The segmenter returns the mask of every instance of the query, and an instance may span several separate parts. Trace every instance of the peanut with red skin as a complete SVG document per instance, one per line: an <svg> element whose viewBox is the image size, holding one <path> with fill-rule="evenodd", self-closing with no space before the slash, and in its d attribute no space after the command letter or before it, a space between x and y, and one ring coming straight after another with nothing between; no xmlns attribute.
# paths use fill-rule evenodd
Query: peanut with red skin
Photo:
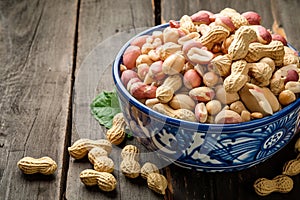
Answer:
<svg viewBox="0 0 300 200"><path fill-rule="evenodd" d="M218 25L222 26L231 32L234 32L236 28L233 23L231 19L227 16L224 16L220 15L216 17L215 20L215 24Z"/></svg>
<svg viewBox="0 0 300 200"><path fill-rule="evenodd" d="M256 32L257 37L257 41L261 43L262 44L268 44L272 41L272 37L270 32L264 27L260 25L254 25L250 27Z"/></svg>
<svg viewBox="0 0 300 200"><path fill-rule="evenodd" d="M142 99L155 98L156 94L157 87L153 85L148 85L142 82L136 82L135 84L134 82L130 88L130 94L134 97L138 99Z"/></svg>
<svg viewBox="0 0 300 200"><path fill-rule="evenodd" d="M299 75L297 71L293 69L291 69L287 71L287 73L286 78L284 82L285 84L290 81L298 81L299 79Z"/></svg>
<svg viewBox="0 0 300 200"><path fill-rule="evenodd" d="M248 11L241 14L241 15L246 18L249 24L252 25L260 25L261 23L261 16L257 13L252 11Z"/></svg>
<svg viewBox="0 0 300 200"><path fill-rule="evenodd" d="M206 24L207 26L210 22L210 16L211 14L207 11L201 10L197 12L190 16L192 21L195 25Z"/></svg>
<svg viewBox="0 0 300 200"><path fill-rule="evenodd" d="M191 69L187 71L184 74L183 78L183 82L186 88L190 89L192 88L199 87L201 84L202 83L202 79L200 75L199 75L195 69Z"/></svg>
<svg viewBox="0 0 300 200"><path fill-rule="evenodd" d="M270 81L270 88L272 92L276 95L277 95L285 89L285 81L289 70L294 70L298 72L300 75L300 71L295 63L290 65L284 66L278 69L274 72L272 77Z"/></svg>
<svg viewBox="0 0 300 200"><path fill-rule="evenodd" d="M169 26L172 28L180 28L180 26L179 22L178 22L174 20L169 20Z"/></svg>
<svg viewBox="0 0 300 200"><path fill-rule="evenodd" d="M131 46L128 47L125 51L123 55L123 64L125 65L127 69L132 69L136 67L136 62L137 58L141 55L141 51L140 47L131 45Z"/></svg>
<svg viewBox="0 0 300 200"><path fill-rule="evenodd" d="M166 75L163 72L163 62L161 61L158 61L154 62L150 65L149 70L145 77L144 83L148 84L152 84L153 82L157 83L163 79L164 79Z"/></svg>
<svg viewBox="0 0 300 200"><path fill-rule="evenodd" d="M182 51L186 59L188 59L187 54L190 49L194 47L199 48L203 48L203 45L200 41L196 40L189 40L191 41L184 42L184 43L182 47Z"/></svg>
<svg viewBox="0 0 300 200"><path fill-rule="evenodd" d="M287 46L287 41L283 36L279 34L273 33L272 35L271 33L272 40L274 40L282 42L284 46Z"/></svg>
<svg viewBox="0 0 300 200"><path fill-rule="evenodd" d="M123 71L121 76L121 80L125 87L126 85L126 88L128 83L131 79L135 78L139 78L138 74L134 71L132 70L127 70Z"/></svg>

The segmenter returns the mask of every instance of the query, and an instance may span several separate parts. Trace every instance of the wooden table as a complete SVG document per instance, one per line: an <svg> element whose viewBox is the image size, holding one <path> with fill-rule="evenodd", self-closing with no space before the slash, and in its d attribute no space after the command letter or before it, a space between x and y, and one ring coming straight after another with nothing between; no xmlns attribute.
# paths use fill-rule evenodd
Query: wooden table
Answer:
<svg viewBox="0 0 300 200"><path fill-rule="evenodd" d="M130 180L124 177L118 169L113 172L119 182L117 189L110 193L101 192L97 187L86 188L79 180L79 173L83 170L92 167L86 159L79 161L70 158L66 148L76 140L84 137L94 139L104 137L105 130L89 114L89 104L99 91L112 89L111 66L114 57L119 48L134 34L146 28L174 19L178 20L184 14L190 15L202 9L218 12L228 6L241 12L252 10L262 14L263 25L285 34L289 42L300 50L299 34L300 30L300 2L296 0L246 0L240 1L221 0L217 1L197 0L154 0L50 0L1 0L0 5L0 152L0 199L39 199L67 199L71 200L84 199L172 199L176 200L189 199L299 199L300 191L300 175L293 177L294 187L290 193L284 194L275 193L265 197L260 197L255 194L252 185L255 180L260 177L272 178L280 173L285 162L296 157L293 147L297 138L272 158L261 164L241 172L225 173L204 173L183 169L171 164L161 170L170 182L165 196L158 195L147 188L145 180L141 178ZM58 163L58 170L53 176L25 175L21 173L16 164L18 160L25 156L39 157L48 155ZM118 148L115 148L111 156L117 165L119 161ZM126 144L136 144L143 148L134 140L126 140Z"/></svg>

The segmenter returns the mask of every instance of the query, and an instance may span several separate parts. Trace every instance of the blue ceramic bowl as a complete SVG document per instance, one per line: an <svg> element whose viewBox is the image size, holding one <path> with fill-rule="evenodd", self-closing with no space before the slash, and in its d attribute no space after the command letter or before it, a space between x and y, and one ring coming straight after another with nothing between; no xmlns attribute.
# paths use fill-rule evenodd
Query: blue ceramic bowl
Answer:
<svg viewBox="0 0 300 200"><path fill-rule="evenodd" d="M257 120L236 124L202 124L175 119L159 113L149 108L132 97L120 80L120 65L122 62L122 55L133 39L142 35L151 35L153 31L161 30L169 26L164 24L149 29L137 35L125 44L121 49L117 55L113 65L113 77L122 111L130 128L134 135L149 151L154 152L164 159L183 167L208 172L225 172L241 170L248 168L266 160L282 149L300 129L300 98L280 111L270 116Z"/></svg>

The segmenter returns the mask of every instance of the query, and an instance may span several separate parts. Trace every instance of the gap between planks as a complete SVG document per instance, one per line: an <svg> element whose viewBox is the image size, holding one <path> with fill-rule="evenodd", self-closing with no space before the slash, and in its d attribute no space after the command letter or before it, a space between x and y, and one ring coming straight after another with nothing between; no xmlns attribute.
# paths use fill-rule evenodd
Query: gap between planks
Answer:
<svg viewBox="0 0 300 200"><path fill-rule="evenodd" d="M80 12L81 0L77 0L76 20L74 30L75 28L74 34L73 49L73 53L71 79L70 96L69 100L68 121L67 119L66 135L64 144L64 153L63 160L62 173L61 190L60 199L66 199L65 194L66 194L67 180L67 176L69 168L69 163L70 157L68 151L68 147L70 146L71 142L72 133L73 113L73 97L74 93L75 73L77 65L76 59L77 61L78 40L78 36L79 28L78 30L79 24L79 18Z"/></svg>

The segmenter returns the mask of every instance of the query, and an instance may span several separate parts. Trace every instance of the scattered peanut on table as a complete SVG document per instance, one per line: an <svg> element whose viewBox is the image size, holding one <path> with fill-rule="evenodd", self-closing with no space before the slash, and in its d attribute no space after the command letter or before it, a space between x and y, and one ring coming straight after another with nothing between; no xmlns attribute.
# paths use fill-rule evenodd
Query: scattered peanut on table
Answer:
<svg viewBox="0 0 300 200"><path fill-rule="evenodd" d="M114 163L112 159L108 157L108 153L102 148L99 147L95 147L89 151L88 156L89 161L94 165L94 170L101 172L105 172L112 173L114 170Z"/></svg>
<svg viewBox="0 0 300 200"><path fill-rule="evenodd" d="M160 194L165 194L165 191L168 185L167 179L162 175L159 172L159 170L155 164L148 162L147 162L142 166L141 171L141 176L145 179L147 180L147 184L150 189Z"/></svg>
<svg viewBox="0 0 300 200"><path fill-rule="evenodd" d="M25 157L18 161L17 165L21 171L25 174L32 174L39 173L45 175L49 175L53 174L56 170L57 169L57 165L55 161L49 157L47 156L39 158Z"/></svg>
<svg viewBox="0 0 300 200"><path fill-rule="evenodd" d="M121 171L126 177L131 178L136 178L139 176L141 168L139 162L138 163L139 157L139 150L136 146L132 145L127 145L122 149L121 153L122 161L120 165L120 169Z"/></svg>
<svg viewBox="0 0 300 200"><path fill-rule="evenodd" d="M95 140L83 138L74 142L72 146L70 147L68 147L69 155L76 159L81 159L85 157L92 148L97 147L103 148L108 154L110 153L112 149L112 145L109 141L104 139Z"/></svg>
<svg viewBox="0 0 300 200"><path fill-rule="evenodd" d="M270 180L265 178L260 178L256 180L254 184L254 188L256 193L261 196L265 196L271 194L272 192L276 192L285 193L290 192L293 188L293 181L289 176L283 175L279 175Z"/></svg>
<svg viewBox="0 0 300 200"><path fill-rule="evenodd" d="M125 131L126 125L124 117L122 113L117 113L113 118L113 122L112 126L106 133L106 138L113 144L118 145L124 141L126 135Z"/></svg>
<svg viewBox="0 0 300 200"><path fill-rule="evenodd" d="M110 173L104 172L100 172L90 169L86 169L80 173L80 179L85 185L90 186L98 185L99 188L103 191L108 191L106 192L112 191L116 188L117 182L117 181L114 176Z"/></svg>
<svg viewBox="0 0 300 200"><path fill-rule="evenodd" d="M281 172L285 175L291 176L295 176L299 174L300 174L300 154L299 154L296 159L291 160L286 162L283 168L283 172Z"/></svg>
<svg viewBox="0 0 300 200"><path fill-rule="evenodd" d="M258 119L272 114L282 109L299 98L300 89L300 74L299 57L296 51L289 46L285 38L272 32L261 25L261 17L258 13L251 11L239 14L235 9L226 8L217 13L212 13L208 11L202 10L190 16L184 14L178 22L170 19L169 26L162 30L156 30L151 34L141 36L135 39L124 53L122 66L124 70L121 75L124 86L128 89L131 95L156 111L171 117L189 121L196 121L202 123L238 123ZM231 115L232 120L212 120L227 106L234 112L238 111L236 115ZM242 110L230 105L239 100L244 106ZM178 100L187 99L188 104L179 105ZM210 101L216 100L221 103L221 110L218 103ZM212 110L212 104L218 109ZM250 94L252 102L247 98ZM128 67L125 65L130 60ZM134 80L128 82L132 77ZM206 112L202 104L206 107Z"/></svg>

